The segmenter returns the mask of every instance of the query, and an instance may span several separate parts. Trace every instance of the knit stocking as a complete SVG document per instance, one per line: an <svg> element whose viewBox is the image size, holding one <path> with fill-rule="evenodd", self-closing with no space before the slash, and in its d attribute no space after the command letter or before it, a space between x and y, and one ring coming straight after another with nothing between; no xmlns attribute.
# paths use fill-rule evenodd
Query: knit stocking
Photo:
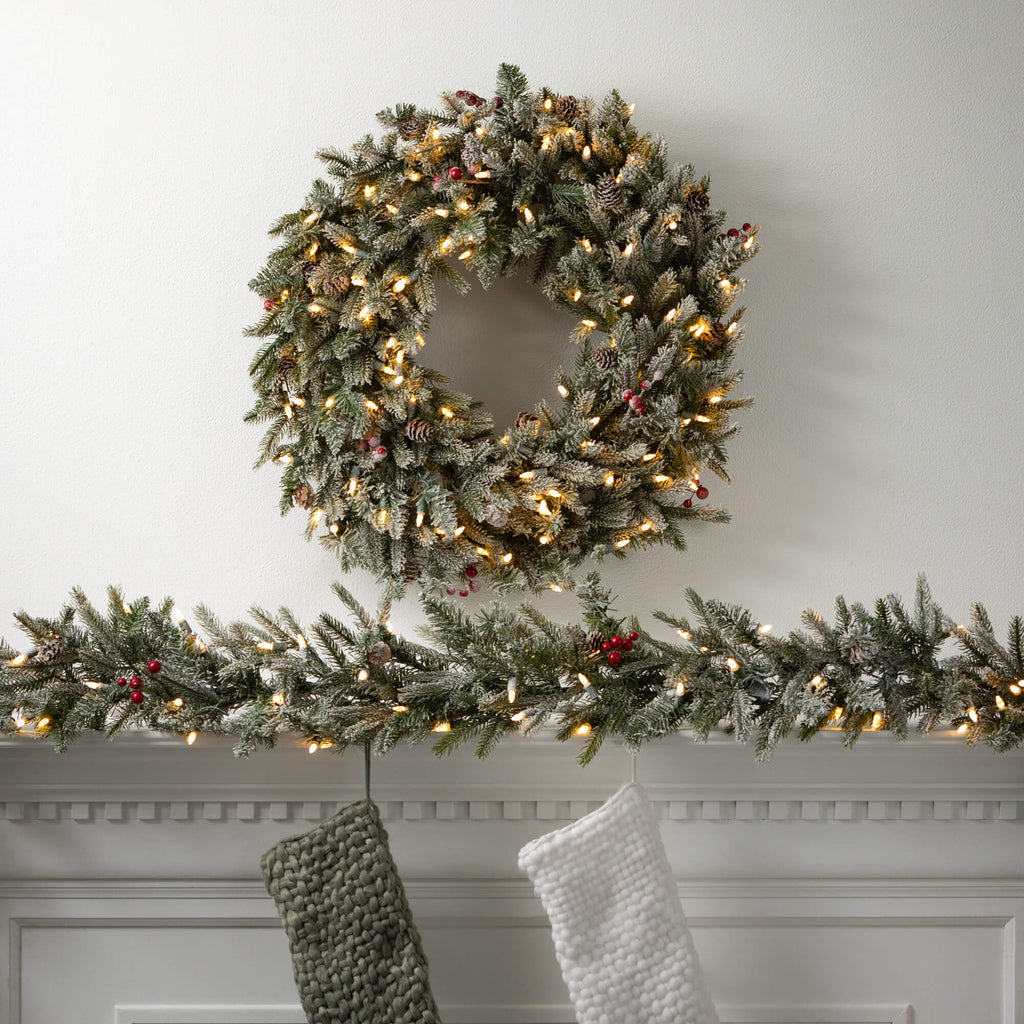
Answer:
<svg viewBox="0 0 1024 1024"><path fill-rule="evenodd" d="M282 840L261 857L261 866L268 891L277 905L292 951L294 976L309 1024L441 1024L429 986L426 960L388 844L388 837L375 804L368 799L352 804L306 834Z"/></svg>
<svg viewBox="0 0 1024 1024"><path fill-rule="evenodd" d="M564 828L528 843L519 853L519 866L531 878L551 922L556 954L580 1024L719 1024L704 980L650 802L641 786L626 785L599 809Z"/></svg>

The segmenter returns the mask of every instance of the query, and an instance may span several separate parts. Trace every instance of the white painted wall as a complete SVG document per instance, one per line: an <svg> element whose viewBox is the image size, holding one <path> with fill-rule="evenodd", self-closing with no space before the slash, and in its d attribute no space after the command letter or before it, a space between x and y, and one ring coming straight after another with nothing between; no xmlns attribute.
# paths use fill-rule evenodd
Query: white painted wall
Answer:
<svg viewBox="0 0 1024 1024"><path fill-rule="evenodd" d="M615 86L637 105L637 123L669 138L672 157L711 172L714 198L736 221L762 224L763 253L749 268L746 391L758 399L733 447L734 486L716 488L735 514L733 526L696 529L686 556L636 555L607 569L625 611L677 606L681 585L748 604L765 619L792 627L808 603L827 609L838 592L865 600L893 589L909 592L920 569L955 615L982 598L999 621L1024 605L1011 560L1020 548L1019 390L1024 290L1018 288L1024 140L1018 129L1024 86L1018 55L1024 8L999 2L620 2L262 2L115 0L89 4L42 1L5 7L0 38L0 244L4 314L0 328L0 428L5 466L0 522L0 629L9 636L12 610L54 611L73 583L99 595L107 582L240 615L251 604L290 604L308 616L326 605L333 561L302 538L299 516L278 519L275 469L251 473L258 433L240 423L250 397L245 367L253 347L240 334L261 308L245 286L268 252L267 224L299 203L318 168L312 153L322 144L346 145L374 127L373 112L400 99L430 103L444 87L489 91L500 60L518 61L535 84L596 96ZM523 286L508 284L493 297L446 302L428 352L469 390L507 413L553 391L548 371L567 353L563 320ZM547 605L571 615L571 597L551 598ZM395 618L407 627L418 619L414 603ZM370 601L369 580L352 583Z"/></svg>

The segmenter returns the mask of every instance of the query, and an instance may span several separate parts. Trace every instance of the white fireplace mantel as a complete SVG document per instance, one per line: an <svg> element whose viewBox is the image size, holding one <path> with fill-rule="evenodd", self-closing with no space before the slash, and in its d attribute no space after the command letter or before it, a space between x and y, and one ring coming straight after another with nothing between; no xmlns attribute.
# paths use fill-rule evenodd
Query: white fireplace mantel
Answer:
<svg viewBox="0 0 1024 1024"><path fill-rule="evenodd" d="M635 766L663 821L663 835L723 1022L902 1022L906 1024L1012 1024L1024 1010L1024 955L1016 934L1024 903L1024 753L997 755L944 734L898 744L885 734L866 735L851 752L834 733L805 744L785 743L768 764L757 764L752 749L720 735L705 745L681 735L646 747ZM258 874L258 856L281 836L304 830L364 792L362 752L308 754L296 740L245 759L233 758L230 741L203 737L191 749L179 740L138 734L111 742L87 736L63 756L23 736L0 742L0 961L10 1024L45 1024L64 1019L100 1024L259 1024L299 1022L285 940ZM591 811L632 776L632 759L620 745L608 744L586 770L574 764L574 747L542 737L505 741L488 760L476 761L469 750L438 760L426 745L400 748L373 763L372 792L381 806L431 963L432 978L446 1024L551 1024L573 1020L541 907L515 864L522 843Z"/></svg>

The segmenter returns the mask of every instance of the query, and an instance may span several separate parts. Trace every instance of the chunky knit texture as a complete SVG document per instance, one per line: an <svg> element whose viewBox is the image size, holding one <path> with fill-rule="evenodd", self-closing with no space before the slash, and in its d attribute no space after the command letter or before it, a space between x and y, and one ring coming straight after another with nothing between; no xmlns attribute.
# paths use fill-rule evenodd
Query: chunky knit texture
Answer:
<svg viewBox="0 0 1024 1024"><path fill-rule="evenodd" d="M427 965L377 807L371 800L364 800L348 806L310 832L280 841L260 859L266 886L278 909L292 949L293 968L301 1002L311 1024L441 1024L429 986Z"/></svg>
<svg viewBox="0 0 1024 1024"><path fill-rule="evenodd" d="M705 984L692 938L688 928L651 804L642 788L634 784L621 789L599 809L568 826L529 843L520 851L519 866L531 879L550 919L556 952L580 1024L718 1024L718 1018Z"/></svg>

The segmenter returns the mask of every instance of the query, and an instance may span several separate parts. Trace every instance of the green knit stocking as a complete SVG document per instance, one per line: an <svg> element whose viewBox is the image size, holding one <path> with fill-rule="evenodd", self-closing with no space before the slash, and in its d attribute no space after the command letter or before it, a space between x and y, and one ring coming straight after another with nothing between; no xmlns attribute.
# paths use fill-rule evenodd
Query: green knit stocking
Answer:
<svg viewBox="0 0 1024 1024"><path fill-rule="evenodd" d="M375 803L367 799L348 806L306 834L282 840L261 857L261 865L267 889L277 906L290 943L295 978L304 1010L311 1024L441 1024L429 985L426 960L390 850L387 835Z"/></svg>

